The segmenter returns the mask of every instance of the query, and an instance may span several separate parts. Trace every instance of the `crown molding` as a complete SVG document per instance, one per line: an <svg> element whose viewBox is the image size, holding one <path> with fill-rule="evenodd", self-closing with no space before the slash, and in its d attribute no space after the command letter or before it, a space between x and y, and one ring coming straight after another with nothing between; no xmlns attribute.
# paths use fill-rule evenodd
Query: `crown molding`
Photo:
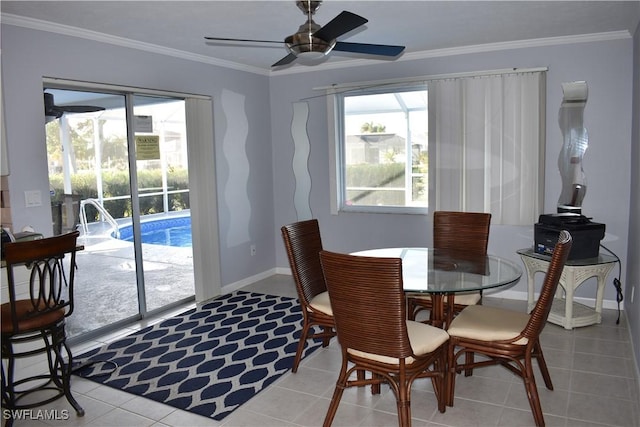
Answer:
<svg viewBox="0 0 640 427"><path fill-rule="evenodd" d="M554 37L505 42L491 43L476 45L471 45L458 47L406 53L391 62L413 61L431 58L470 54L515 49L552 46L557 45L606 41L632 38L631 34L625 30L618 31L568 36ZM356 59L352 60L344 61L316 65L313 70L314 71L344 68L376 64L390 63L390 61L370 59ZM272 71L270 75L277 75L292 74L309 71L299 68L293 68L282 70Z"/></svg>
<svg viewBox="0 0 640 427"><path fill-rule="evenodd" d="M16 15L3 13L1 19L3 24L11 25L85 39L148 52L169 56L181 59L203 63L263 75L269 75L270 70L260 68L214 58L204 55L196 54L180 50L106 34L89 30Z"/></svg>
<svg viewBox="0 0 640 427"><path fill-rule="evenodd" d="M251 66L184 51L124 38L84 29L16 15L3 13L1 17L3 24L11 25L86 39L178 58L261 75L272 76L335 69L347 68L366 65L390 63L390 60L358 59L324 63L312 66L296 64L289 68L274 70ZM407 53L391 62L412 61L440 57L516 49L580 43L596 42L625 39L631 39L631 34L626 30L578 35L543 38L465 46Z"/></svg>

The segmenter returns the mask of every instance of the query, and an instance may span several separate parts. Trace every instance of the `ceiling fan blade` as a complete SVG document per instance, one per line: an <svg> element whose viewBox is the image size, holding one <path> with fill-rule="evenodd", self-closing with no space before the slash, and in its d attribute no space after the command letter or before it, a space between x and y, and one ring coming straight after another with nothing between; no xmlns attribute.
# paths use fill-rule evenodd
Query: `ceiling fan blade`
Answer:
<svg viewBox="0 0 640 427"><path fill-rule="evenodd" d="M292 62L296 59L296 55L295 55L292 53L289 54L277 62L272 65L272 67L280 66L282 65L286 65Z"/></svg>
<svg viewBox="0 0 640 427"><path fill-rule="evenodd" d="M46 116L50 116L58 118L62 116L65 112L76 113L94 112L101 111L105 110L105 107L89 105L70 105L60 106L55 104L53 94L45 92L44 94L45 114Z"/></svg>
<svg viewBox="0 0 640 427"><path fill-rule="evenodd" d="M368 22L368 20L358 15L347 11L343 11L337 16L312 35L326 41L331 41L348 32L363 25Z"/></svg>
<svg viewBox="0 0 640 427"><path fill-rule="evenodd" d="M240 42L261 43L275 43L282 44L285 42L281 41L263 40L247 39L227 38L215 37L211 37L205 36L204 38L209 41L215 41L236 42Z"/></svg>
<svg viewBox="0 0 640 427"><path fill-rule="evenodd" d="M397 56L406 48L403 46L374 44L341 42L337 42L332 50L337 51L350 52L386 56Z"/></svg>
<svg viewBox="0 0 640 427"><path fill-rule="evenodd" d="M58 108L49 108L45 109L45 117L56 118L61 118L64 113L65 112Z"/></svg>
<svg viewBox="0 0 640 427"><path fill-rule="evenodd" d="M69 105L67 106L59 106L58 108L63 111L66 112L78 113L93 112L102 111L106 109L103 107L94 106L86 105Z"/></svg>

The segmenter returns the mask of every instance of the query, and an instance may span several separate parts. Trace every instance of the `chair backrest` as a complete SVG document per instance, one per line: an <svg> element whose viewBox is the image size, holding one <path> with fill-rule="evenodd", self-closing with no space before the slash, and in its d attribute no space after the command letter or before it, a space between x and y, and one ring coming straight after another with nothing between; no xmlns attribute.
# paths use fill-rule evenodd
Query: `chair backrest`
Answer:
<svg viewBox="0 0 640 427"><path fill-rule="evenodd" d="M485 255L487 251L491 219L491 213L469 212L441 211L434 211L433 236L433 247L436 249L443 249L470 252Z"/></svg>
<svg viewBox="0 0 640 427"><path fill-rule="evenodd" d="M351 349L396 358L404 358L413 355L407 332L405 299L402 278L402 262L400 258L380 258L356 256L323 251L320 255L333 312L338 339L343 349Z"/></svg>
<svg viewBox="0 0 640 427"><path fill-rule="evenodd" d="M282 236L287 253L294 280L300 301L300 303L306 306L312 298L321 293L326 291L326 287L321 264L320 262L319 253L323 250L318 221L314 219L294 223L281 227Z"/></svg>
<svg viewBox="0 0 640 427"><path fill-rule="evenodd" d="M73 312L73 291L76 263L77 239L79 231L66 234L37 240L7 243L5 247L5 261L7 265L8 287L13 329L18 333L18 322L30 318L64 309L66 317ZM30 270L28 296L17 295L14 274L14 267L24 265ZM22 309L16 310L17 301L29 301L27 310ZM65 259L68 255L68 262L65 267Z"/></svg>
<svg viewBox="0 0 640 427"><path fill-rule="evenodd" d="M552 305L553 299L572 245L572 238L569 232L564 230L560 232L558 240L554 248L551 260L544 279L540 295L533 310L531 311L529 322L523 331L522 335L530 339L538 337L545 325Z"/></svg>

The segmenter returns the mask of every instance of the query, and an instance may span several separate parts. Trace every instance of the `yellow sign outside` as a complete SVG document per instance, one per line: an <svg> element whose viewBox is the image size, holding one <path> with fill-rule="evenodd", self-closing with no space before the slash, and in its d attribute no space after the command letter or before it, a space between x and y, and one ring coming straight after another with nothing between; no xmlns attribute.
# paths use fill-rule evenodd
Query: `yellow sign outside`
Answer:
<svg viewBox="0 0 640 427"><path fill-rule="evenodd" d="M155 135L136 135L135 139L136 145L136 156L137 160L156 160L160 158L159 136Z"/></svg>

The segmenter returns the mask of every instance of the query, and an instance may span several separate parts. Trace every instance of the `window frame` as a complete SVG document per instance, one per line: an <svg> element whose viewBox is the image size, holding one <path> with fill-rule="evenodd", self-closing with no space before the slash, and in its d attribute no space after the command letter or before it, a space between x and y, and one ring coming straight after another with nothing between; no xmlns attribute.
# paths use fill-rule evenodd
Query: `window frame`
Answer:
<svg viewBox="0 0 640 427"><path fill-rule="evenodd" d="M344 98L347 96L362 95L384 94L422 90L428 91L428 84L422 80L404 83L400 82L393 84L356 87L352 90L337 92L339 91L329 89L328 115L329 129L335 130L330 135L330 172L331 214L337 214L341 212L349 212L395 214L428 214L431 202L431 184L429 184L427 206L385 206L363 205L347 205L346 200L346 171L344 166L346 161L345 144ZM432 177L430 171L428 177ZM427 115L429 111L427 106Z"/></svg>

